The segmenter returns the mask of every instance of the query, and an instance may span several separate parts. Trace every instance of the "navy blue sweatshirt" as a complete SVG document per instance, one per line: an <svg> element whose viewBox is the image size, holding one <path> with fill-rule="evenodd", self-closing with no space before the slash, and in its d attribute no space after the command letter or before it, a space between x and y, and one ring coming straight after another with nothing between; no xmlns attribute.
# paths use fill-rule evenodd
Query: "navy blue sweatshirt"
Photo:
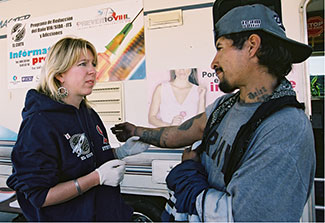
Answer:
<svg viewBox="0 0 325 223"><path fill-rule="evenodd" d="M17 192L17 198L24 215L30 221L130 221L132 213L132 208L126 205L122 200L119 187L101 186L94 187L80 196L66 202L56 205L42 207L49 189L60 183L78 178L91 172L107 161L114 159L105 128L97 113L82 102L79 109L69 105L58 102L34 90L29 90L26 97L25 106L22 113L23 119L19 132L17 140L12 152L13 174L7 179L7 185Z"/></svg>

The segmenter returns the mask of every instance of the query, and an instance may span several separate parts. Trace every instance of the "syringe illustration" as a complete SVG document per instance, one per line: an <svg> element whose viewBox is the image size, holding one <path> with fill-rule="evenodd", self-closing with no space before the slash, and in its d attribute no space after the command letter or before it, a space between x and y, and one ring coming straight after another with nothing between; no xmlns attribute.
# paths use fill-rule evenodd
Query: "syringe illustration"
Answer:
<svg viewBox="0 0 325 223"><path fill-rule="evenodd" d="M133 23L143 10L143 7L131 22L126 24L120 33L119 33L105 46L106 50L102 53L98 53L98 58L97 75L96 80L101 81L108 80L109 78L107 74L107 72L111 64L110 58L112 54L114 54L125 38L128 33L129 33L133 26Z"/></svg>
<svg viewBox="0 0 325 223"><path fill-rule="evenodd" d="M112 66L110 66L107 73L110 81L120 81L124 80L129 76L132 71L139 63L144 57L145 56L144 37L144 27L142 27L138 33L131 40L126 47L121 55Z"/></svg>

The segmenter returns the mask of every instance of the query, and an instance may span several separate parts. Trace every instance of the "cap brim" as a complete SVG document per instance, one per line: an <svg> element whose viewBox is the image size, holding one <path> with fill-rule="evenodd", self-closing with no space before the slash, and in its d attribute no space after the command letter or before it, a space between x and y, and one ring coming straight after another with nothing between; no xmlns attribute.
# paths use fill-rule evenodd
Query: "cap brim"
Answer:
<svg viewBox="0 0 325 223"><path fill-rule="evenodd" d="M289 51L291 52L292 58L292 63L300 63L306 60L312 53L312 47L308 46L310 45L303 44L299 42L291 40L292 39L287 39L286 43Z"/></svg>
<svg viewBox="0 0 325 223"><path fill-rule="evenodd" d="M283 43L291 54L292 58L292 63L300 63L306 60L312 53L312 47L310 47L310 46L288 38L287 37L285 38L279 36L267 30L262 29L263 31L268 33L276 37L281 41L283 42Z"/></svg>

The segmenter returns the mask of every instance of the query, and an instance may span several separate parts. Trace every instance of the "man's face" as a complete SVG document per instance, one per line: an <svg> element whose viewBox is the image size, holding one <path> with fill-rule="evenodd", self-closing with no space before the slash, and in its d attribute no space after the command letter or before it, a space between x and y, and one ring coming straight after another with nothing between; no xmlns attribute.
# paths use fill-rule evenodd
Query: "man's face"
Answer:
<svg viewBox="0 0 325 223"><path fill-rule="evenodd" d="M218 77L220 81L219 87L223 92L228 93L232 92L240 87L247 81L245 77L246 75L245 71L245 67L247 64L247 55L245 55L245 43L242 50L237 49L236 47L232 46L233 41L229 39L223 38L225 37L220 37L216 43L217 52L211 64L211 68L215 70Z"/></svg>

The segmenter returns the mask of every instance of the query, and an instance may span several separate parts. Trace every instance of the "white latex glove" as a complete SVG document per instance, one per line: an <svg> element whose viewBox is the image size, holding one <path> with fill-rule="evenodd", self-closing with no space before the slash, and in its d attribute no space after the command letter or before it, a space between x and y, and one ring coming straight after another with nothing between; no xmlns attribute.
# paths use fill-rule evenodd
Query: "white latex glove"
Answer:
<svg viewBox="0 0 325 223"><path fill-rule="evenodd" d="M98 172L100 180L100 185L106 185L115 187L119 185L119 183L123 180L124 176L125 166L125 162L121 160L116 159L114 160L110 160L103 164L98 168L95 170Z"/></svg>
<svg viewBox="0 0 325 223"><path fill-rule="evenodd" d="M139 141L137 141L141 138L138 136L133 136L126 141L124 145L115 149L115 153L118 159L122 159L128 156L138 154L145 151L149 148L150 145L146 143Z"/></svg>

